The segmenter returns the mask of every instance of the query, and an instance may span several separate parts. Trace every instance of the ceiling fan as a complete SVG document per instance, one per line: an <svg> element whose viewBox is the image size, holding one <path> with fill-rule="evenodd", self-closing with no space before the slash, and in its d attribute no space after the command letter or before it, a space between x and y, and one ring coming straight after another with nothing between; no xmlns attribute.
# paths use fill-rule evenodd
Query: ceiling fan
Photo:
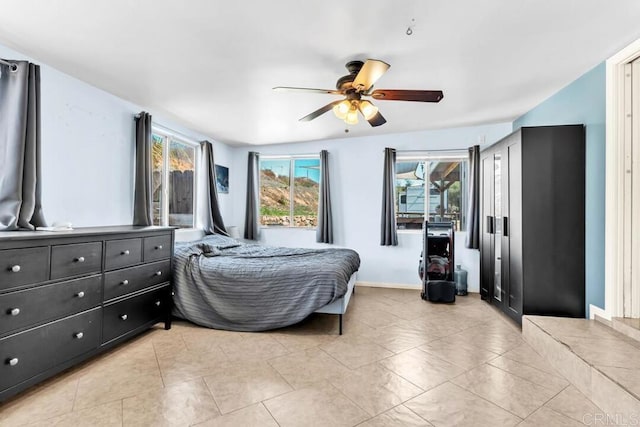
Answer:
<svg viewBox="0 0 640 427"><path fill-rule="evenodd" d="M343 120L348 124L357 124L359 111L372 127L383 125L386 121L377 108L368 100L362 97L371 97L376 100L408 101L423 102L439 102L443 97L443 92L439 90L405 90L377 89L372 91L374 83L389 69L390 65L381 60L369 59L365 62L359 61L351 61L346 64L349 74L339 78L336 84L336 90L276 86L272 90L313 93L319 93L346 96L343 100L334 101L298 120L303 121L310 121L331 110L339 118Z"/></svg>

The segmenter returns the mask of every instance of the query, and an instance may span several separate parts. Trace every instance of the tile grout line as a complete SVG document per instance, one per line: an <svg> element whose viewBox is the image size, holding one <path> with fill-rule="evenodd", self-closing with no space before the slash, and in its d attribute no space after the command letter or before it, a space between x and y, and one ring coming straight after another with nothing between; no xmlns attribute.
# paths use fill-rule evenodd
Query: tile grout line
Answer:
<svg viewBox="0 0 640 427"><path fill-rule="evenodd" d="M511 372L498 366L490 364L490 362L498 358L495 358L485 363L506 373L514 376L530 383L536 386L541 387L550 391L553 391L553 389L547 387L536 383L516 373ZM508 359L526 366L537 371L537 372L552 376L555 376L544 371L538 369L528 364L507 358ZM567 386L563 387L561 391L572 384L565 378L558 378L563 379L569 384ZM505 357L501 355L498 357Z"/></svg>
<svg viewBox="0 0 640 427"><path fill-rule="evenodd" d="M258 404L265 408L265 409L269 414L274 421L279 427L281 426L277 419L275 417L271 412L268 407L264 404L264 401L262 401L258 403Z"/></svg>
<svg viewBox="0 0 640 427"><path fill-rule="evenodd" d="M219 415L218 417L214 417L209 419L214 419L224 415L219 405L214 395L204 377L199 378L201 379L210 395L218 411ZM230 413L233 412L232 410Z"/></svg>
<svg viewBox="0 0 640 427"><path fill-rule="evenodd" d="M447 381L455 386L460 388L472 394L490 404L498 408L507 412L521 420L527 419L525 418L527 417L523 418L510 410L503 407L478 394L475 392L452 382L449 380ZM454 379L460 376L460 375L453 378L451 379ZM536 411L534 409L534 411L532 413ZM539 409L538 407L536 410Z"/></svg>

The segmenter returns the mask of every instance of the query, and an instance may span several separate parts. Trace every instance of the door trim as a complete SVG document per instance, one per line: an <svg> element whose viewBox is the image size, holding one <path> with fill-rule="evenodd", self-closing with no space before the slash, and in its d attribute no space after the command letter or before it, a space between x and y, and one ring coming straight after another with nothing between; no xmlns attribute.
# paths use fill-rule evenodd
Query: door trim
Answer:
<svg viewBox="0 0 640 427"><path fill-rule="evenodd" d="M605 318L620 317L624 316L625 236L632 232L625 227L625 200L629 200L630 193L625 195L625 175L631 159L625 149L625 127L629 125L625 112L625 66L640 56L640 38L610 58L606 62L606 156L605 233ZM640 213L634 213L631 222L640 223ZM593 308L589 311L591 318L595 314Z"/></svg>

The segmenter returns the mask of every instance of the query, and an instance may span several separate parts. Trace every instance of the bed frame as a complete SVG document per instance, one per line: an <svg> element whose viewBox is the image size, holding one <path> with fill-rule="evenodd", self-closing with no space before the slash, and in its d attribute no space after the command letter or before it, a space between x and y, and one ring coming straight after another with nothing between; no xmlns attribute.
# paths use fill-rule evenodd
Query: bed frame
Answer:
<svg viewBox="0 0 640 427"><path fill-rule="evenodd" d="M342 335L343 327L343 315L346 311L352 294L355 292L355 288L356 278L357 272L354 272L351 277L348 283L348 288L345 295L329 304L316 310L315 309L315 313L330 314L335 314L339 316L339 335Z"/></svg>

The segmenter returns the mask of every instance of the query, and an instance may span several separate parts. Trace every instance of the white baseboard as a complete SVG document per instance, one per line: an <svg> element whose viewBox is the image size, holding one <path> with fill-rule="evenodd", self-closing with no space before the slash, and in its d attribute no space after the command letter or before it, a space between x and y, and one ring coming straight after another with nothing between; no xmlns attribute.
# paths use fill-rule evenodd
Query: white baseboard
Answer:
<svg viewBox="0 0 640 427"><path fill-rule="evenodd" d="M418 290L422 289L421 285L404 284L390 283L366 282L357 281L355 286L362 287L367 287L386 288L399 289Z"/></svg>
<svg viewBox="0 0 640 427"><path fill-rule="evenodd" d="M592 304L590 304L589 307L589 319L594 320L596 315L609 321L611 321L611 317L609 313L603 309Z"/></svg>

